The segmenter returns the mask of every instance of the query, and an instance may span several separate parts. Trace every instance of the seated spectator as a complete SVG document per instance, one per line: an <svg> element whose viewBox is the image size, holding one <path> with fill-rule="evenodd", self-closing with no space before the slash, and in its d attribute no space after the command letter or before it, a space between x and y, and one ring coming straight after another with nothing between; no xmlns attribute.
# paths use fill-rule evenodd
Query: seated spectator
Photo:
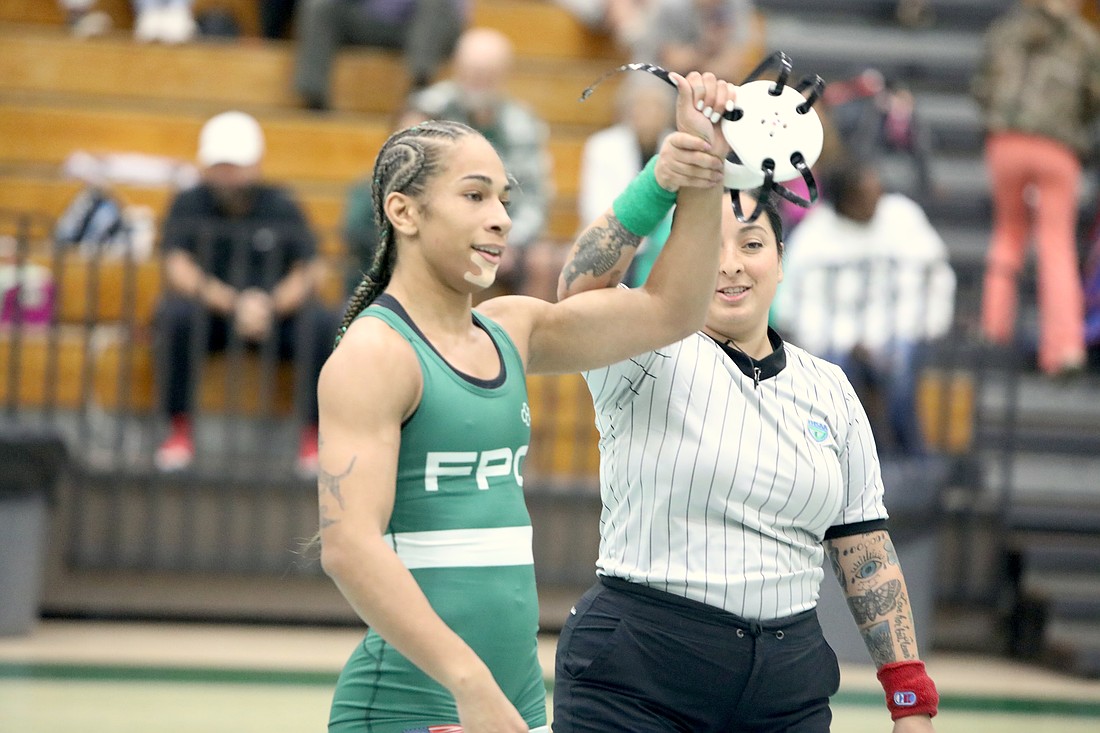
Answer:
<svg viewBox="0 0 1100 733"><path fill-rule="evenodd" d="M75 37L84 38L103 35L111 29L112 19L108 14L97 8L97 0L58 0L58 4L65 14L67 25Z"/></svg>
<svg viewBox="0 0 1100 733"><path fill-rule="evenodd" d="M171 44L184 43L195 35L197 28L192 12L193 0L131 0L134 16L134 38L142 42L158 41ZM102 35L110 30L112 23L110 15L98 8L98 0L58 0L59 6L65 11L67 23L75 36L86 37Z"/></svg>
<svg viewBox="0 0 1100 733"><path fill-rule="evenodd" d="M912 455L923 455L925 448L916 410L916 392L925 344L947 333L953 320L955 276L949 264L945 245L918 204L902 195L884 193L876 169L863 162L839 166L826 178L827 201L811 210L790 237L784 265L784 280L775 304L774 319L795 344L840 366L866 401L881 449ZM886 417L876 423L875 396L881 396Z"/></svg>
<svg viewBox="0 0 1100 733"><path fill-rule="evenodd" d="M564 252L544 240L552 188L550 155L547 148L548 128L528 107L508 94L507 86L512 67L513 53L511 42L497 30L474 27L461 36L454 54L452 78L438 83L414 95L411 103L432 118L459 121L477 129L493 145L513 180L509 210L512 221L508 250L497 272L497 283L507 290L554 300L558 273L564 263ZM500 294L493 290L484 297Z"/></svg>
<svg viewBox="0 0 1100 733"><path fill-rule="evenodd" d="M913 94L902 85L889 81L876 69L868 68L852 78L830 83L824 94L824 111L848 157L859 159L876 164L886 191L904 194L926 206L934 194L930 173L931 132L917 112Z"/></svg>
<svg viewBox="0 0 1100 733"><path fill-rule="evenodd" d="M466 25L466 2L462 0L303 0L298 10L298 46L294 85L308 108L320 110L327 109L330 103L330 84L331 70L339 47L345 44L402 50L412 90L420 89L430 83L450 56L457 40Z"/></svg>
<svg viewBox="0 0 1100 733"><path fill-rule="evenodd" d="M634 178L657 152L666 135L674 128L675 91L663 82L649 75L635 74L624 78L618 91L618 123L595 133L585 141L582 154L578 200L578 215L581 222L593 222L611 206L615 198ZM624 280L630 287L640 285L645 279L670 230L671 214L655 231L643 240Z"/></svg>
<svg viewBox="0 0 1100 733"><path fill-rule="evenodd" d="M192 0L132 0L135 14L134 29L134 39L143 42L159 41L170 44L176 44L188 41L194 37L197 28L192 11Z"/></svg>
<svg viewBox="0 0 1100 733"><path fill-rule="evenodd" d="M632 60L654 63L667 69L681 73L692 71L710 71L720 78L741 79L756 62L745 57L752 39L754 6L751 0L652 0L654 4L652 12L647 14L646 27L635 44L632 53Z"/></svg>
<svg viewBox="0 0 1100 733"><path fill-rule="evenodd" d="M331 347L337 319L313 300L319 270L314 239L301 209L286 191L262 181L260 168L264 149L263 133L255 118L234 110L212 117L201 130L198 153L203 181L178 195L172 203L162 232L167 293L158 307L156 318L163 368L163 397L171 422L171 433L154 455L157 468L166 471L188 468L194 457L192 422L192 349L197 345L205 352L225 350L229 344L243 342L254 347L273 342L280 359L296 361L296 388L303 426L297 466L302 473L315 472L317 456L317 422L316 379ZM201 333L206 335L206 344L192 343Z"/></svg>
<svg viewBox="0 0 1100 733"><path fill-rule="evenodd" d="M259 17L261 34L264 38L273 39L281 39L289 37L292 26L298 0L259 0Z"/></svg>
<svg viewBox="0 0 1100 733"><path fill-rule="evenodd" d="M610 35L621 51L628 52L638 42L647 25L647 17L652 8L654 0L557 0L557 4L568 11L592 30Z"/></svg>
<svg viewBox="0 0 1100 733"><path fill-rule="evenodd" d="M346 272L345 291L349 297L363 278L363 273L371 271L370 265L377 247L378 235L376 216L372 195L372 173L349 187L345 210L343 234L349 257L349 265ZM396 131L427 120L428 116L411 105L405 105L394 114L390 127L391 131Z"/></svg>

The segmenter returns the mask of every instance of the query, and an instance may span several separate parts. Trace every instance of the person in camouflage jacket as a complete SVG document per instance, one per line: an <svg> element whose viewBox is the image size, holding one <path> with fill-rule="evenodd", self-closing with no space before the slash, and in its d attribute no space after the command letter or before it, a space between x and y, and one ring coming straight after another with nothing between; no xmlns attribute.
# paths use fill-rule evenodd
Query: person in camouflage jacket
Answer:
<svg viewBox="0 0 1100 733"><path fill-rule="evenodd" d="M1082 369L1085 358L1082 286L1075 234L1083 162L1092 149L1091 126L1100 114L1100 40L1080 15L1081 0L1022 0L1015 8L994 23L986 34L982 59L973 80L972 92L981 108L986 135L985 153L993 202L993 228L983 288L982 325L984 336L995 343L1008 343L1013 338L1018 292L1017 277L1024 263L1033 224L1038 261L1039 365L1046 374L1057 375Z"/></svg>

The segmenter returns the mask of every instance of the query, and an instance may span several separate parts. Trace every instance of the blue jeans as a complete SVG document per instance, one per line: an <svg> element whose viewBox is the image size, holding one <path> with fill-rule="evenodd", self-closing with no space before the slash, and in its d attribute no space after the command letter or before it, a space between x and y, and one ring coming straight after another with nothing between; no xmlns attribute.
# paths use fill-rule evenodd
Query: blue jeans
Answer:
<svg viewBox="0 0 1100 733"><path fill-rule="evenodd" d="M923 359L923 343L900 341L887 346L883 351L872 354L861 350L825 354L823 358L840 366L852 384L867 410L880 450L908 455L925 455L926 448L917 410L916 397L918 382ZM875 394L882 401L884 416L876 415L874 400Z"/></svg>

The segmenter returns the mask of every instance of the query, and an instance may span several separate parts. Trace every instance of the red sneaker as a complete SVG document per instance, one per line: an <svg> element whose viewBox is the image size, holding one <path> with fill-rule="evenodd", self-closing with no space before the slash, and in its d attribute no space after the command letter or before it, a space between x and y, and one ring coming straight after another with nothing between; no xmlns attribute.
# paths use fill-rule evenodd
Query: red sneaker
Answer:
<svg viewBox="0 0 1100 733"><path fill-rule="evenodd" d="M172 425L170 434L157 450L153 460L157 469L163 472L171 472L184 470L190 466L194 457L194 446L190 419L183 416L172 417Z"/></svg>
<svg viewBox="0 0 1100 733"><path fill-rule="evenodd" d="M318 444L318 431L316 426L308 426L302 428L301 432L299 450L297 460L297 472L304 478L313 478L317 476L319 467Z"/></svg>

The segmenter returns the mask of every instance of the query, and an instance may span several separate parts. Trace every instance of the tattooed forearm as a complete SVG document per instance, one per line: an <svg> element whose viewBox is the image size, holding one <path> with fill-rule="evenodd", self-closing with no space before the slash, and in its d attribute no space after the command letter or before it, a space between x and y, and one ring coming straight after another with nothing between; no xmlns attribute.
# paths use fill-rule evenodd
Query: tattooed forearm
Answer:
<svg viewBox="0 0 1100 733"><path fill-rule="evenodd" d="M643 239L629 231L613 216L607 218L607 226L594 227L584 232L578 240L575 254L565 267L563 275L567 286L571 287L579 277L586 275L596 277L605 275L613 270L622 257L625 249L636 249Z"/></svg>
<svg viewBox="0 0 1100 733"><path fill-rule="evenodd" d="M830 546L828 550L828 555L834 574L837 578L842 590L847 594L847 586L846 575L841 565L839 557L839 550L834 546Z"/></svg>
<svg viewBox="0 0 1100 733"><path fill-rule="evenodd" d="M862 629L861 633L874 663L878 666L896 661L889 625L887 622L881 622Z"/></svg>
<svg viewBox="0 0 1100 733"><path fill-rule="evenodd" d="M902 594L893 623L895 648L900 652L900 658L905 660L918 658L911 608L907 597Z"/></svg>
<svg viewBox="0 0 1100 733"><path fill-rule="evenodd" d="M844 591L853 617L862 634L873 661L880 666L894 661L918 658L911 607L896 551L887 532L878 531L858 536L837 538L827 543L830 561Z"/></svg>
<svg viewBox="0 0 1100 733"><path fill-rule="evenodd" d="M862 627L884 616L897 607L898 598L901 593L901 583L897 580L892 580L878 587L870 588L863 592L857 591L858 595L848 595L848 604L858 626Z"/></svg>

